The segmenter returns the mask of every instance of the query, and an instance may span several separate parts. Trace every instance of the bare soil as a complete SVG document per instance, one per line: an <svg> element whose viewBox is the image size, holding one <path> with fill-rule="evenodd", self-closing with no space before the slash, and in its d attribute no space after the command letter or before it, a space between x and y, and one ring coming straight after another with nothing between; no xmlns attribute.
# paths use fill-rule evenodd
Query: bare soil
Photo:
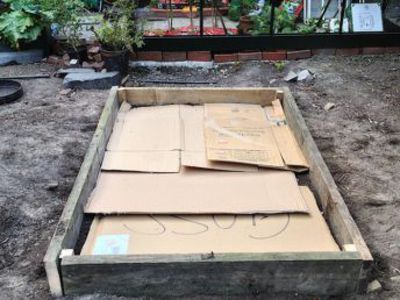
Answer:
<svg viewBox="0 0 400 300"><path fill-rule="evenodd" d="M281 73L272 63L254 62L218 66L212 69L161 68L149 70L144 68L132 70L132 77L128 85L142 85L144 80L154 80L211 81L216 86L277 86L288 85L292 91L315 140L351 212L375 258L371 280L378 279L383 286L382 292L367 295L371 299L400 299L400 283L389 279L400 274L400 56L387 56L320 57L288 63ZM42 260L77 173L103 107L108 91L75 91L69 95L61 95L62 79L53 78L21 81L26 93L20 100L0 107L0 299L46 299L50 298ZM42 71L53 71L51 66L41 64L37 65L5 67L0 68L0 76L38 73ZM283 78L289 70L298 70L306 68L315 73L316 79L307 83L286 83ZM90 295L79 299L110 299L97 295ZM335 107L328 111L323 110L327 102L335 103Z"/></svg>

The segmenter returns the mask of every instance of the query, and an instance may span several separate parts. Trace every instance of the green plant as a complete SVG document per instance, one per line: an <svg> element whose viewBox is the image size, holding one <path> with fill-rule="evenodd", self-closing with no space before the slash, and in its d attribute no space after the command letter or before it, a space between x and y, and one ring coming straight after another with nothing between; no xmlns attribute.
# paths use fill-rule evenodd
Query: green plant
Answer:
<svg viewBox="0 0 400 300"><path fill-rule="evenodd" d="M85 4L80 0L41 0L42 4L41 3L42 9L49 11L53 9L51 21L55 24L55 28L57 32L63 34L61 35L66 38L67 44L69 44L76 52L78 47L81 43L80 37L80 33L82 26L80 20L80 16L84 14L85 10Z"/></svg>
<svg viewBox="0 0 400 300"><path fill-rule="evenodd" d="M7 4L7 8L5 10L0 16L0 41L4 41L14 49L19 50L22 44L31 42L37 40L44 30L49 27L54 11L42 9L40 0L3 0L3 2Z"/></svg>
<svg viewBox="0 0 400 300"><path fill-rule="evenodd" d="M127 49L131 51L133 50L132 46L141 47L143 44L143 31L138 24L132 17L135 7L134 2L129 0L116 0L107 17L103 16L101 19L101 25L97 28L93 28L94 34L105 49L115 51L125 50Z"/></svg>
<svg viewBox="0 0 400 300"><path fill-rule="evenodd" d="M277 62L273 62L275 63L273 64L276 69L278 72L282 72L284 69L286 65L287 64L283 61L275 61Z"/></svg>
<svg viewBox="0 0 400 300"><path fill-rule="evenodd" d="M150 6L156 8L158 7L158 2L159 4L158 0L150 0Z"/></svg>
<svg viewBox="0 0 400 300"><path fill-rule="evenodd" d="M295 17L290 15L285 9L275 8L274 13L275 18L274 19L274 33L290 33L296 30ZM270 33L270 27L271 5L265 5L262 10L260 14L252 17L253 24L253 28L250 32L254 35Z"/></svg>
<svg viewBox="0 0 400 300"><path fill-rule="evenodd" d="M297 28L298 32L304 34L308 34L316 32L319 27L319 23L318 19L314 18L310 18L312 19L306 20L303 24L299 24Z"/></svg>
<svg viewBox="0 0 400 300"><path fill-rule="evenodd" d="M248 15L251 10L256 8L257 1L255 0L232 0L229 5L228 11L228 15L231 20L235 21L239 21L240 17L243 16Z"/></svg>

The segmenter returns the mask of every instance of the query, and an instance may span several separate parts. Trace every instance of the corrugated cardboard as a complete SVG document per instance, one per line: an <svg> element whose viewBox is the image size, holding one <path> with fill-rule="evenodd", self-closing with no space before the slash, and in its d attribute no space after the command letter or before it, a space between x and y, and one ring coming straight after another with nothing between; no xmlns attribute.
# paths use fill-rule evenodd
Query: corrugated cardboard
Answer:
<svg viewBox="0 0 400 300"><path fill-rule="evenodd" d="M286 117L282 108L280 100L276 99L278 100L273 101L271 106L267 106L264 108L267 118L269 126L271 126L273 134L277 144L282 157L286 165L291 169L298 171L303 171L308 170L309 166L290 128L286 122Z"/></svg>
<svg viewBox="0 0 400 300"><path fill-rule="evenodd" d="M180 166L180 154L182 135L182 129L178 105L174 105L154 107L145 107L130 109L125 102L123 102L112 132L107 148L102 166L102 170L128 171L143 172L179 172Z"/></svg>
<svg viewBox="0 0 400 300"><path fill-rule="evenodd" d="M319 211L311 191L306 187L301 187L301 192L310 210L310 214L289 214L267 216L263 215L252 216L244 215L221 215L163 216L137 215L95 217L88 236L80 255L109 254L129 254L133 255L160 254L219 253L301 252L324 251L340 251L329 231L328 227Z"/></svg>
<svg viewBox="0 0 400 300"><path fill-rule="evenodd" d="M173 173L179 172L180 168L180 151L160 151L140 152L138 151L132 152L106 151L105 154L102 165L102 170L111 171L125 171L148 172Z"/></svg>
<svg viewBox="0 0 400 300"><path fill-rule="evenodd" d="M178 105L168 105L170 106L146 107L141 107L132 109L125 113L122 119L114 129L107 146L107 150L112 151L160 151L181 150L181 124Z"/></svg>
<svg viewBox="0 0 400 300"><path fill-rule="evenodd" d="M181 154L181 166L188 167L204 169L225 171L238 172L257 172L258 170L257 166L248 165L244 164L237 163L221 162L212 161L208 160L205 151L198 152L190 151L183 151Z"/></svg>
<svg viewBox="0 0 400 300"><path fill-rule="evenodd" d="M110 214L114 213L129 214L204 214L208 213L217 214L227 214L234 213L241 214L264 213L307 212L308 209L300 193L295 176L292 172L282 171L246 172L225 172L198 170L185 170L180 173L168 174L151 174L120 172L102 172L98 179L97 185L91 196L85 209L85 213L95 213Z"/></svg>
<svg viewBox="0 0 400 300"><path fill-rule="evenodd" d="M267 167L285 167L278 148L275 141L271 128L267 126L267 121L265 113L261 106L248 104L205 104L205 121L204 119L207 158L213 161L220 161L244 163Z"/></svg>
<svg viewBox="0 0 400 300"><path fill-rule="evenodd" d="M183 149L181 155L181 166L192 167L207 169L231 171L256 171L259 169L255 166L236 163L215 162L207 159L204 132L204 106L198 106L180 105L180 113L183 125L184 134Z"/></svg>

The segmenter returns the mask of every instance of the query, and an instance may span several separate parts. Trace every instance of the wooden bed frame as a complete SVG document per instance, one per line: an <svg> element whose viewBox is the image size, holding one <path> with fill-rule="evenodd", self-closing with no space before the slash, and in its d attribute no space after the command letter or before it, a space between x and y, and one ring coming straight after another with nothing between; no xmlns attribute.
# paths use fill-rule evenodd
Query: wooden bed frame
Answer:
<svg viewBox="0 0 400 300"><path fill-rule="evenodd" d="M372 256L351 216L288 88L124 88L112 87L108 98L78 175L44 259L45 267L52 296L100 293L133 296L205 296L218 295L223 296L283 293L297 293L303 295L327 296L334 295L352 295L365 291L367 274L371 266ZM135 106L174 104L199 104L209 102L235 102L268 105L277 97L282 100L287 120L310 166L309 178L326 220L342 252L294 253L269 253L217 254L211 257L200 254L182 255L134 255L112 256L83 256L67 254L69 249L74 249L80 233L84 213L83 208L96 182L105 151L121 102L125 100Z"/></svg>

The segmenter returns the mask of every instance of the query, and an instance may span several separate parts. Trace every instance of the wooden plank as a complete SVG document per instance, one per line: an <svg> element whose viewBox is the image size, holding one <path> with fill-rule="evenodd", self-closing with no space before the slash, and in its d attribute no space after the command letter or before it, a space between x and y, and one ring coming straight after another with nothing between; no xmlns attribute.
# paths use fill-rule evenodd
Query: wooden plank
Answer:
<svg viewBox="0 0 400 300"><path fill-rule="evenodd" d="M272 101L276 99L277 94L277 90L273 88L224 88L220 87L206 88L174 87L161 88L147 87L141 87L139 88L121 88L119 91L121 99L126 101L135 106L161 105L172 104L189 104L218 103L230 102L231 103L244 103L259 104L264 106L271 104Z"/></svg>
<svg viewBox="0 0 400 300"><path fill-rule="evenodd" d="M117 87L113 87L106 102L97 127L82 164L80 170L61 216L54 235L51 241L47 252L44 258L44 262L45 268L49 282L50 291L53 296L62 296L63 290L61 280L59 273L59 254L63 248L74 248L76 242L78 237L83 217L83 208L95 184L99 172L105 149L105 145L110 135L118 110Z"/></svg>
<svg viewBox="0 0 400 300"><path fill-rule="evenodd" d="M310 165L310 177L312 184L320 199L326 218L335 237L341 246L345 244L354 244L361 255L366 264L370 264L373 259L371 254L340 193L313 139L289 89L284 87L285 98L283 104L287 120L306 158Z"/></svg>
<svg viewBox="0 0 400 300"><path fill-rule="evenodd" d="M66 257L62 261L62 272L65 290L68 295L75 295L93 293L101 293L142 297L162 297L223 296L283 293L298 293L304 295L347 295L354 294L357 289L357 281L362 262L357 252L346 253L288 253L254 254L224 254L212 256L199 255L111 256L76 256Z"/></svg>

